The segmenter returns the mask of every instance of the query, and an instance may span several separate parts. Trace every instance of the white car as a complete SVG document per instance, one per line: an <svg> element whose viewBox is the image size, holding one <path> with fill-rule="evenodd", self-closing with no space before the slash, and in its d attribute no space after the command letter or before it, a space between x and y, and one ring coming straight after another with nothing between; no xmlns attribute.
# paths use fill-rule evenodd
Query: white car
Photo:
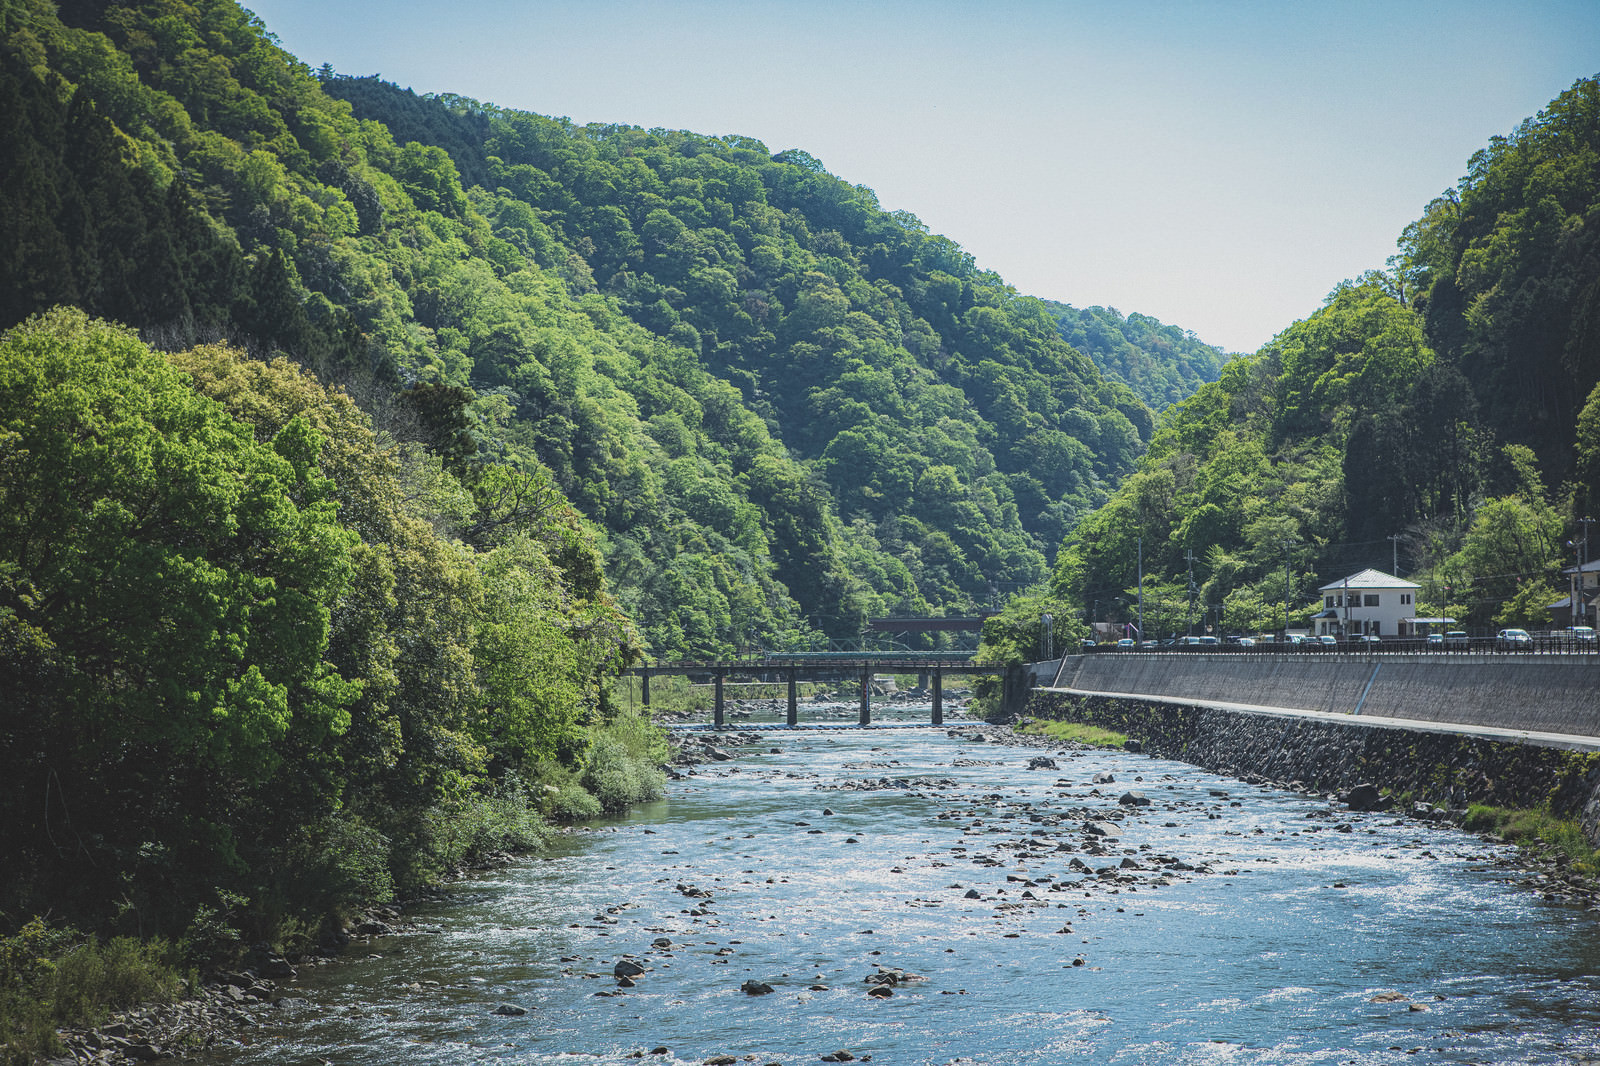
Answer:
<svg viewBox="0 0 1600 1066"><path fill-rule="evenodd" d="M1532 637L1526 630L1518 628L1507 628L1499 631L1496 636L1496 646L1502 650L1531 650L1533 643Z"/></svg>

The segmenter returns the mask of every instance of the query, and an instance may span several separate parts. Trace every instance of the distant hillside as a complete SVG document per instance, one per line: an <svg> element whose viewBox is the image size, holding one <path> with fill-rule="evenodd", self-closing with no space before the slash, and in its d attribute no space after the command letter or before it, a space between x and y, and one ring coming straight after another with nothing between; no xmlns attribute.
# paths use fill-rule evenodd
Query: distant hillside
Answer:
<svg viewBox="0 0 1600 1066"><path fill-rule="evenodd" d="M1129 386L1151 409L1159 411L1190 396L1203 384L1216 380L1229 356L1221 348L1204 343L1190 332L1136 312L1125 317L1114 308L1093 307L1084 309L1046 300L1044 305L1055 320L1062 338L1091 358L1102 373Z"/></svg>
<svg viewBox="0 0 1600 1066"><path fill-rule="evenodd" d="M1106 506L1077 525L1059 557L1055 586L1057 615L1131 618L1142 539L1145 617L1149 631L1165 633L1207 623L1233 631L1282 628L1286 617L1299 626L1320 606L1317 586L1365 567L1400 570L1422 586L1416 613L1448 615L1482 633L1506 625L1544 628L1560 621L1547 608L1564 593L1560 567L1600 554L1591 523L1600 500L1600 79L1582 79L1538 115L1472 157L1467 174L1404 232L1391 269L1342 284L1316 313L1284 330L1257 354L1227 363L1218 379L1167 410L1147 455Z"/></svg>
<svg viewBox="0 0 1600 1066"><path fill-rule="evenodd" d="M707 655L857 633L868 615L971 611L1045 579L1053 546L1131 470L1154 426L1149 408L1061 338L1043 302L1020 296L910 214L883 212L870 191L833 176L803 150L772 151L751 139L571 123L449 96L424 98L377 80L310 71L232 0L43 3L7 4L0 61L6 151L0 170L0 326L59 303L127 322L164 348L227 337L262 355L281 351L352 391L391 434L429 446L462 478L498 466L547 475L593 526L612 591L658 655Z"/></svg>

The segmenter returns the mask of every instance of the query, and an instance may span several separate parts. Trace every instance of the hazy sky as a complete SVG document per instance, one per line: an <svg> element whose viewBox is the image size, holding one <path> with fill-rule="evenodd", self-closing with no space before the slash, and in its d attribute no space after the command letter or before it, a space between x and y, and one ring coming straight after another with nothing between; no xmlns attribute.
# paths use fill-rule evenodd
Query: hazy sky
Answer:
<svg viewBox="0 0 1600 1066"><path fill-rule="evenodd" d="M1253 351L1278 331L1315 310L1338 281L1384 265L1405 225L1465 172L1470 154L1535 113L1579 78L1600 72L1600 4L1592 0L1274 0L1105 2L844 0L637 0L245 0L288 49L314 68L329 62L340 74L376 74L421 93L452 92L508 107L572 119L755 137L772 149L804 148L844 180L873 188L886 209L911 211L1026 294L1149 314L1230 350Z"/></svg>

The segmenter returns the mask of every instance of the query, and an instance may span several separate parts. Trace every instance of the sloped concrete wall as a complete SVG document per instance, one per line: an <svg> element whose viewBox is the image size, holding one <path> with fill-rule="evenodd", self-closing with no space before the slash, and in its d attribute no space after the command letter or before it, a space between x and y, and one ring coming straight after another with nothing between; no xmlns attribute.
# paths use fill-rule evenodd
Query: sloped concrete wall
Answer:
<svg viewBox="0 0 1600 1066"><path fill-rule="evenodd" d="M1353 714L1532 731L1600 736L1600 656L1520 656L1438 655L1362 657L1310 652L1297 655L1106 653L1066 660L1054 687L1077 691L1144 695Z"/></svg>
<svg viewBox="0 0 1600 1066"><path fill-rule="evenodd" d="M1477 735L1399 728L1362 717L1311 718L1118 696L1088 696L1057 689L1035 689L1025 711L1030 716L1092 724L1126 734L1151 755L1176 759L1247 781L1338 792L1364 783L1458 812L1474 802L1513 808L1541 808L1578 821L1591 843L1600 844L1600 752Z"/></svg>

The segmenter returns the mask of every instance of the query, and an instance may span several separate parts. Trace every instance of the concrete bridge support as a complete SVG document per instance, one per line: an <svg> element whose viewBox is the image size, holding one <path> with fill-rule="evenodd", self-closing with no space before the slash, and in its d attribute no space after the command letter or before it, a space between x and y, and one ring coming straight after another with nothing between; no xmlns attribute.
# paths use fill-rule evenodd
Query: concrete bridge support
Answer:
<svg viewBox="0 0 1600 1066"><path fill-rule="evenodd" d="M725 727L724 672L717 670L714 675L714 705L713 728L720 730Z"/></svg>
<svg viewBox="0 0 1600 1066"><path fill-rule="evenodd" d="M932 724L936 726L943 725L942 692L942 672L936 668L932 673Z"/></svg>
<svg viewBox="0 0 1600 1066"><path fill-rule="evenodd" d="M641 670L642 684L642 706L647 709L651 706L650 680L651 675L649 669Z"/></svg>
<svg viewBox="0 0 1600 1066"><path fill-rule="evenodd" d="M859 726L866 727L870 725L870 691L872 676L871 667L863 667L861 675L861 687L859 713Z"/></svg>
<svg viewBox="0 0 1600 1066"><path fill-rule="evenodd" d="M787 671L787 710L786 721L788 726L792 728L798 725L797 675L797 671L792 668Z"/></svg>

